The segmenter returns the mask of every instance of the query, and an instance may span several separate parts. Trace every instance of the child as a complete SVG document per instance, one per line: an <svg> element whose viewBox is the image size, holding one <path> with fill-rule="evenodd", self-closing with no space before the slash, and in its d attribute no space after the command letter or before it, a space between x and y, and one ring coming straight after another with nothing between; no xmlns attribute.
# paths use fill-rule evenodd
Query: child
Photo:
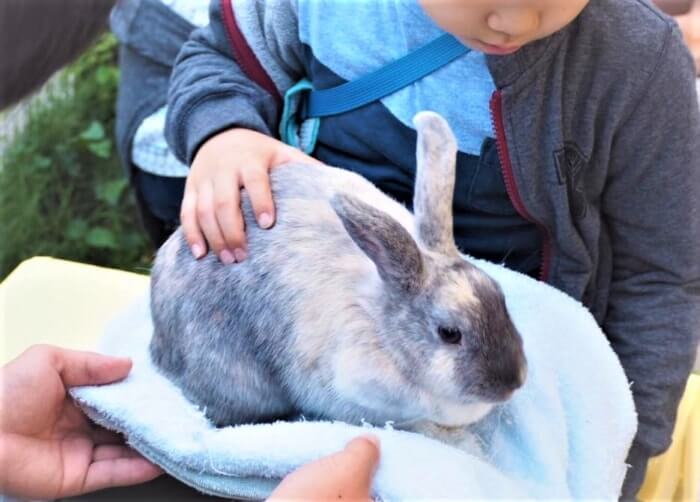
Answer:
<svg viewBox="0 0 700 502"><path fill-rule="evenodd" d="M207 244L227 265L247 258L239 189L246 188L261 227L273 225L274 206L269 186L268 171L286 160L314 161L276 139L283 95L303 77L320 90L354 80L415 50L449 31L473 51L392 95L352 111L321 119L313 158L360 173L397 200L411 204L416 133L409 122L415 112L427 108L443 114L457 133L460 152L454 205L456 242L466 254L499 262L551 284L586 304L603 328L630 378L639 416L639 431L631 451L623 497L633 497L642 482L648 458L668 448L679 400L692 364L700 321L700 131L693 62L673 21L640 0L369 0L241 0L213 0L209 27L196 32L180 53L171 80L166 134L176 155L191 166L181 212L183 230L195 256L204 256Z"/></svg>

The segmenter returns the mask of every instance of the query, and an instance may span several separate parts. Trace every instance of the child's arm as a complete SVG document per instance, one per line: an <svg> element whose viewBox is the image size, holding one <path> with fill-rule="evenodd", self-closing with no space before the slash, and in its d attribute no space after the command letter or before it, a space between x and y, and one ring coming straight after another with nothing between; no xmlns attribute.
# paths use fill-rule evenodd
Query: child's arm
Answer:
<svg viewBox="0 0 700 502"><path fill-rule="evenodd" d="M677 29L669 27L661 54L650 57L644 94L635 98L613 144L607 184L602 202L603 219L609 230L613 255L612 284L604 328L630 379L639 418L639 429L628 461L633 466L625 485L625 495L633 496L641 485L648 458L661 453L669 446L678 404L694 360L700 329L700 120L696 95L694 65Z"/></svg>
<svg viewBox="0 0 700 502"><path fill-rule="evenodd" d="M235 12L220 0L212 0L210 8L210 26L196 31L182 49L176 62L171 79L166 136L177 157L191 166L181 209L181 220L186 238L195 256L200 257L207 251L204 236L212 249L226 263L244 260L246 251L244 228L240 208L240 188L246 188L259 223L264 228L271 226L274 220L274 210L268 176L269 168L288 161L314 162L312 159L274 139L281 104L280 97L302 74L301 45L297 38L296 15L292 0L234 2ZM267 85L259 86L249 76L264 76ZM231 40L237 41L235 59ZM233 37L229 30L232 26L236 32Z"/></svg>

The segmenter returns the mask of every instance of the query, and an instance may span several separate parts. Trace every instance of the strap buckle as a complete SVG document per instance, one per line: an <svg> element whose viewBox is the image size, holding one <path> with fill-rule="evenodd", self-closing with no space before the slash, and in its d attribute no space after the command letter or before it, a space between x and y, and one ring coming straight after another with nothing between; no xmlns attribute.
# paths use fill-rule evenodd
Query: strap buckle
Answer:
<svg viewBox="0 0 700 502"><path fill-rule="evenodd" d="M316 117L310 118L306 116L306 109L308 101L308 95L313 89L312 83L307 79L303 79L287 90L284 96L283 109L279 127L279 134L282 141L291 146L299 149L307 154L311 154L315 147L318 136L320 124L320 118Z"/></svg>

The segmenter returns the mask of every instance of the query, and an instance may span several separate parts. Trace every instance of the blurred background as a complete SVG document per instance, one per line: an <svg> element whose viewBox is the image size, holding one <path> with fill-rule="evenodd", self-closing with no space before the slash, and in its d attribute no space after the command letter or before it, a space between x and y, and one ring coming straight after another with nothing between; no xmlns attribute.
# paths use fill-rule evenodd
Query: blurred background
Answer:
<svg viewBox="0 0 700 502"><path fill-rule="evenodd" d="M36 255L46 255L112 267L147 272L152 252L139 220L134 201L114 147L115 101L119 72L116 62L116 41L112 35L104 34L79 59L57 75L34 96L0 115L0 223L0 281L23 259Z"/></svg>
<svg viewBox="0 0 700 502"><path fill-rule="evenodd" d="M120 74L117 62L118 41L108 30L108 17L113 1L87 0L3 0L0 4L0 44L5 48L0 53L0 122L0 281L22 260L35 255L46 255L147 273L153 251L142 228L134 200L115 148L115 105Z"/></svg>

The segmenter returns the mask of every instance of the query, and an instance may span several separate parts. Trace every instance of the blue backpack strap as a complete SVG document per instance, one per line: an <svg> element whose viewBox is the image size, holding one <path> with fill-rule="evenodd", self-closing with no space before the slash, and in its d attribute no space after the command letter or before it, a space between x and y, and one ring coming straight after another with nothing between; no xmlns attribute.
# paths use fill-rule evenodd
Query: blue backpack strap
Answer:
<svg viewBox="0 0 700 502"><path fill-rule="evenodd" d="M303 99L306 93L313 90L313 84L307 79L303 79L294 85L285 93L283 101L283 108L279 126L279 134L282 141L291 146L299 149L307 154L311 154L315 146L321 119L315 118L303 120L299 117L299 113L303 105Z"/></svg>
<svg viewBox="0 0 700 502"><path fill-rule="evenodd" d="M308 81L304 80L287 91L284 101L284 108L280 125L280 135L284 142L300 148L307 153L313 152L320 118L344 113L361 107L383 98L419 80L471 51L451 34L444 34L420 48L391 63L355 80L328 89L314 90Z"/></svg>
<svg viewBox="0 0 700 502"><path fill-rule="evenodd" d="M305 108L302 113L303 118L329 116L344 113L363 106L387 96L419 80L469 52L471 50L450 34L444 34L422 47L385 66L357 79L329 89L311 91L308 95Z"/></svg>

